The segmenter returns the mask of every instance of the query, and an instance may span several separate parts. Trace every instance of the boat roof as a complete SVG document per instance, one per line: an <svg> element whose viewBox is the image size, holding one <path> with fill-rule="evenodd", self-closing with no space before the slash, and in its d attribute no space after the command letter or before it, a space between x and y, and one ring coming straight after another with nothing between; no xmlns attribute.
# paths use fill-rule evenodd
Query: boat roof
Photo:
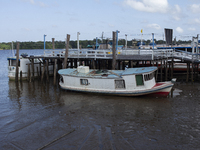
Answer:
<svg viewBox="0 0 200 150"><path fill-rule="evenodd" d="M121 78L123 76L136 74L140 74L149 73L154 71L157 70L157 67L153 66L154 67L147 67L133 68L129 68L125 70L98 70L90 69L89 72L85 73L78 72L77 69L72 69L70 68L66 69L62 69L57 72L61 75L73 76L88 77L99 77L116 78Z"/></svg>

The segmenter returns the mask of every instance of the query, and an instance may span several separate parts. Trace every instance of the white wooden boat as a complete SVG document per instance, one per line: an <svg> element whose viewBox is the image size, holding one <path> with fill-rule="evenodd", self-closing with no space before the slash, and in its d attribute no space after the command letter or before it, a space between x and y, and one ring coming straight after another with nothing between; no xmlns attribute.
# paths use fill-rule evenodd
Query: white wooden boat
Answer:
<svg viewBox="0 0 200 150"><path fill-rule="evenodd" d="M18 77L20 78L20 72L22 72L22 79L27 79L28 75L28 64L31 64L31 62L28 58L20 56L19 57L19 61L18 65L19 69ZM8 62L8 76L10 80L15 80L16 64L16 56L12 56L14 57L9 57L7 58ZM34 59L34 76L37 77L37 68L40 69L40 67L39 63L43 61L42 60L36 59ZM53 73L53 66L49 66L49 74L52 75ZM32 69L30 69L30 72L32 76Z"/></svg>
<svg viewBox="0 0 200 150"><path fill-rule="evenodd" d="M147 67L135 68L131 68L124 70L101 70L103 71L89 69L89 67L87 66L80 66L76 69L62 69L58 71L61 77L59 84L60 84L61 88L68 90L84 92L111 94L125 96L136 96L150 94L157 94L165 96L167 96L171 90L174 84L172 81L162 82L155 83L155 79L154 74L157 69L157 67ZM172 80L175 81L175 79Z"/></svg>

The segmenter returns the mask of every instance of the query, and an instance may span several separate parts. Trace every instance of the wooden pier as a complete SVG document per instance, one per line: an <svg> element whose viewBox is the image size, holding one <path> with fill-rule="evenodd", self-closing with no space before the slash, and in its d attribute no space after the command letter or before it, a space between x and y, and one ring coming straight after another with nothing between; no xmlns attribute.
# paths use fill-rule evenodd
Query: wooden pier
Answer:
<svg viewBox="0 0 200 150"><path fill-rule="evenodd" d="M34 71L34 63L33 59L40 59L40 68L37 68L37 75L40 76L42 81L46 75L46 80L49 81L49 65L52 65L53 67L54 84L56 84L57 70L64 68L77 68L77 66L82 65L88 66L92 69L124 70L126 67L131 68L135 67L156 66L158 67L156 78L157 80L164 81L171 80L175 74L175 66L177 63L182 64L186 64L186 71L181 73L186 75L186 81L192 81L198 79L199 72L200 54L194 54L190 52L178 51L171 49L130 49L116 50L115 44L111 49L102 50L76 49L69 49L69 43L70 35L67 35L67 42L65 50L56 50L53 43L53 50L44 50L44 55L38 56L32 56L26 57L33 63L28 64L29 68L28 75L28 81L34 80L34 73L31 76L30 71L31 67L33 73ZM113 44L116 38L115 32L113 32ZM51 40L54 41L54 39Z"/></svg>

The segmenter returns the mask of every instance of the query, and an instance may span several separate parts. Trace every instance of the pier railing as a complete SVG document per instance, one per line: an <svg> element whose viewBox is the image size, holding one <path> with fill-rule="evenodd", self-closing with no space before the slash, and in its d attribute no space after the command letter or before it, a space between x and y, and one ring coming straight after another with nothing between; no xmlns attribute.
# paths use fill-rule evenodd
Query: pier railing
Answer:
<svg viewBox="0 0 200 150"><path fill-rule="evenodd" d="M124 49L120 50L117 50L117 55L142 55L151 55L151 59L153 60L156 58L173 58L171 57L177 58L182 60L186 60L186 59L194 61L200 61L200 54L193 54L193 53L175 49ZM68 53L68 57L73 58L95 58L93 59L100 58L112 58L112 49L105 50L101 49L94 50L90 49L70 49ZM47 57L65 57L65 49L60 49L58 50L45 50L44 52L44 56Z"/></svg>
<svg viewBox="0 0 200 150"><path fill-rule="evenodd" d="M70 49L68 52L68 57L73 58L109 58L109 57L111 58L112 57L111 53L112 55L112 50L99 50L83 49L79 50L77 49ZM47 57L53 57L57 56L60 57L64 57L65 55L65 51L64 49L62 50L45 50L44 52L44 56Z"/></svg>
<svg viewBox="0 0 200 150"><path fill-rule="evenodd" d="M193 62L196 61L200 61L200 54L198 53L194 53L181 50L175 49L174 52L174 57L181 59L182 61L185 60L192 60Z"/></svg>
<svg viewBox="0 0 200 150"><path fill-rule="evenodd" d="M166 58L171 57L173 57L174 50L172 49L161 49L163 50L159 49L132 49L134 50L126 49L128 50L124 49L126 50L118 50L118 54L125 55L151 55L152 60L153 60L158 57Z"/></svg>

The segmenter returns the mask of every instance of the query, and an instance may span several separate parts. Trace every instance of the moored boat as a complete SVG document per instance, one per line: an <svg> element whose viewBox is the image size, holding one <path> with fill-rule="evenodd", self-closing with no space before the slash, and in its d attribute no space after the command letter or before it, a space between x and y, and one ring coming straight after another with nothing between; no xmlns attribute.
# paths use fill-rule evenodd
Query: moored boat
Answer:
<svg viewBox="0 0 200 150"><path fill-rule="evenodd" d="M106 94L110 94L124 96L135 96L151 94L155 94L160 95L167 96L171 90L174 84L172 81L162 82L160 82L156 83L154 74L157 69L157 67L149 67L133 68L129 68L125 70L97 70L91 69L90 70L88 66L80 66L76 69L62 69L58 71L61 77L60 81L60 85L62 89L83 92L99 93ZM175 79L172 80L175 81Z"/></svg>
<svg viewBox="0 0 200 150"><path fill-rule="evenodd" d="M27 79L28 75L28 64L32 65L31 64L31 60L28 58L27 57L28 55L21 54L23 55L19 56L18 68L19 68L18 76L20 79L20 72L22 72L22 80ZM7 58L8 62L8 74L9 80L15 80L16 64L17 61L16 56L12 56ZM35 58L34 60L33 58L34 62L34 76L36 77L38 76L37 69L39 70L40 68L40 62L42 66L42 62L42 60L38 59ZM53 73L53 66L49 66L49 74L52 75ZM30 69L30 73L32 76L33 72L32 69ZM40 73L42 71L43 67L41 67ZM32 57L34 58L34 56Z"/></svg>

